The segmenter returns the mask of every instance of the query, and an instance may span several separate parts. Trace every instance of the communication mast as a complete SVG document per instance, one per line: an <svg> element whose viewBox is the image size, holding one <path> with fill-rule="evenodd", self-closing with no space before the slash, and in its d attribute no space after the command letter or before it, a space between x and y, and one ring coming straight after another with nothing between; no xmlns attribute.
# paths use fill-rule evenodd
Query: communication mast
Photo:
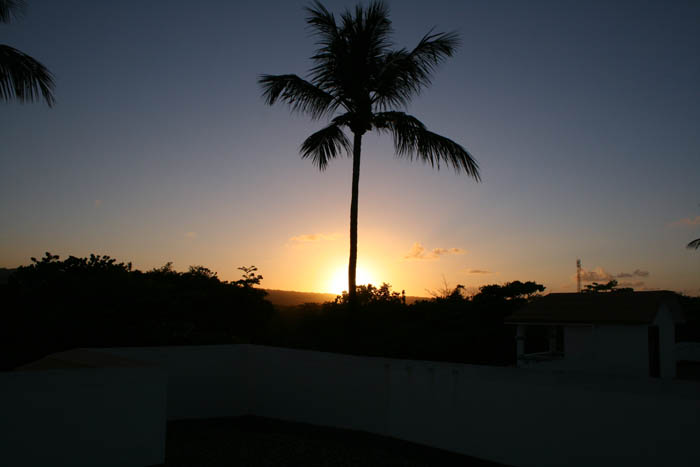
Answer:
<svg viewBox="0 0 700 467"><path fill-rule="evenodd" d="M577 274L576 272L577 280L577 292L581 294L581 260L577 258L576 262Z"/></svg>

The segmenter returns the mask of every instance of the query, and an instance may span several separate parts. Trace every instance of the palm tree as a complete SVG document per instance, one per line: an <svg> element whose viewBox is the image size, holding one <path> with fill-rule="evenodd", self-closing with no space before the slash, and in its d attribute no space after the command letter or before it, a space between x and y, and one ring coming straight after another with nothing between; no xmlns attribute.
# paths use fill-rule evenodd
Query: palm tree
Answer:
<svg viewBox="0 0 700 467"><path fill-rule="evenodd" d="M308 14L306 22L317 38L318 48L312 58L313 64L308 81L293 74L260 76L259 81L266 104L273 105L279 100L289 105L292 110L308 114L313 119L329 118L330 124L307 138L300 147L301 158L309 158L323 172L330 160L347 153L353 161L351 206L350 213L350 251L348 273L349 303L355 304L356 289L358 191L362 137L368 131L375 130L392 135L397 156L412 160L416 158L438 169L442 163L479 181L480 177L477 163L465 149L454 141L427 130L425 125L416 118L399 110L405 108L413 97L431 82L431 74L443 60L453 55L459 41L456 33L427 33L412 50L403 48L392 51L390 39L392 29L386 5L380 1L374 1L367 7L357 6L354 11L346 10L338 20L318 0L305 10ZM353 134L352 144L344 132L344 127Z"/></svg>
<svg viewBox="0 0 700 467"><path fill-rule="evenodd" d="M30 56L12 47L0 43L0 99L7 101L15 99L21 102L34 101L41 97L50 108L54 104L55 100L53 95L54 83L52 74L39 62ZM9 23L22 16L25 8L25 0L0 0L0 23Z"/></svg>

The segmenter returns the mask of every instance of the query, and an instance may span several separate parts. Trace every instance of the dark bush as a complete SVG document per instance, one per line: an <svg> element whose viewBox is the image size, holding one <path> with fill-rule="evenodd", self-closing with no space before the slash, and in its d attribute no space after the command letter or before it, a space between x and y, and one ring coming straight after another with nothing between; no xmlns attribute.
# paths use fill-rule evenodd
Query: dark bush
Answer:
<svg viewBox="0 0 700 467"><path fill-rule="evenodd" d="M243 279L232 282L220 281L214 272L202 266L191 266L187 272L174 271L171 264L146 272L133 270L131 264L119 263L107 256L92 255L88 258L70 257L63 261L48 252L41 260L32 259L32 264L17 269L0 288L2 308L0 331L2 350L0 368L8 369L50 353L77 347L142 346L185 344L215 344L258 341L266 332L266 326L274 311L272 304L265 300L265 291L255 287L261 280L254 267L243 268Z"/></svg>

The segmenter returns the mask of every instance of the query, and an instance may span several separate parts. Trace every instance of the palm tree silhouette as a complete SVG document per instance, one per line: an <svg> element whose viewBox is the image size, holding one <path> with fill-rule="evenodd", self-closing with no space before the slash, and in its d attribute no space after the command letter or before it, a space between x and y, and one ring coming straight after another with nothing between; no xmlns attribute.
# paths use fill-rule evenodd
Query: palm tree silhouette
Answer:
<svg viewBox="0 0 700 467"><path fill-rule="evenodd" d="M15 99L21 102L34 101L41 97L50 108L55 101L53 94L54 83L52 74L39 62L30 56L14 48L7 45L0 44L0 99L7 101ZM25 8L25 0L0 0L0 23L9 23L22 16Z"/></svg>
<svg viewBox="0 0 700 467"><path fill-rule="evenodd" d="M294 74L278 75L261 75L258 82L262 89L266 104L273 105L279 100L289 105L292 110L310 115L312 119L329 118L330 124L307 138L300 147L301 158L309 158L323 172L329 161L345 152L353 158L352 188L350 218L350 251L348 273L349 303L355 304L356 288L358 192L362 136L372 130L392 134L396 155L411 160L416 158L438 169L442 163L479 181L480 177L477 163L465 149L454 141L427 130L424 124L414 117L394 108L405 108L412 98L431 82L431 76L437 66L446 58L452 56L459 42L457 34L428 32L413 50L404 49L392 50L390 39L392 29L386 5L380 1L375 1L365 8L358 5L353 12L347 9L338 20L318 0L305 10L308 14L306 22L317 38L318 48L312 58L313 64L308 81ZM342 128L348 128L353 136L352 145Z"/></svg>

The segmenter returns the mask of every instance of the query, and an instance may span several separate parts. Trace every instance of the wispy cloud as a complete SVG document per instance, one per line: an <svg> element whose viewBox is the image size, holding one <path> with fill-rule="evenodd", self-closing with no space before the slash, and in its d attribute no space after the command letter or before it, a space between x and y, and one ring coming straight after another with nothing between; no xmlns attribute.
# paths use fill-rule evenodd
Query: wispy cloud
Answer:
<svg viewBox="0 0 700 467"><path fill-rule="evenodd" d="M700 216L696 216L695 218L684 218L670 224L672 226L695 226L700 225Z"/></svg>
<svg viewBox="0 0 700 467"><path fill-rule="evenodd" d="M650 272L645 270L637 269L631 272L610 273L601 267L597 267L592 270L588 270L582 269L581 276L581 280L584 282L593 282L610 281L616 279L645 278L650 276ZM576 277L574 274L574 281Z"/></svg>
<svg viewBox="0 0 700 467"><path fill-rule="evenodd" d="M189 231L184 234L184 237L189 239L193 239L197 237L197 232Z"/></svg>
<svg viewBox="0 0 700 467"><path fill-rule="evenodd" d="M582 269L581 274L581 280L585 282L590 282L609 281L614 279L614 276L601 267L598 267L592 270L588 270Z"/></svg>
<svg viewBox="0 0 700 467"><path fill-rule="evenodd" d="M626 272L622 272L615 275L616 278L626 278L643 277L647 277L651 274L649 272L644 270L637 269L630 273Z"/></svg>
<svg viewBox="0 0 700 467"><path fill-rule="evenodd" d="M324 241L329 240L333 240L339 237L339 234L335 233L330 234L318 233L313 234L304 234L292 237L287 240L291 243L304 243Z"/></svg>
<svg viewBox="0 0 700 467"><path fill-rule="evenodd" d="M409 251L404 257L404 259L417 260L434 260L446 255L458 255L465 254L467 251L460 248L435 248L431 250L427 250L420 242L415 242Z"/></svg>
<svg viewBox="0 0 700 467"><path fill-rule="evenodd" d="M471 269L466 271L469 274L494 274L494 272L493 271L477 269Z"/></svg>

